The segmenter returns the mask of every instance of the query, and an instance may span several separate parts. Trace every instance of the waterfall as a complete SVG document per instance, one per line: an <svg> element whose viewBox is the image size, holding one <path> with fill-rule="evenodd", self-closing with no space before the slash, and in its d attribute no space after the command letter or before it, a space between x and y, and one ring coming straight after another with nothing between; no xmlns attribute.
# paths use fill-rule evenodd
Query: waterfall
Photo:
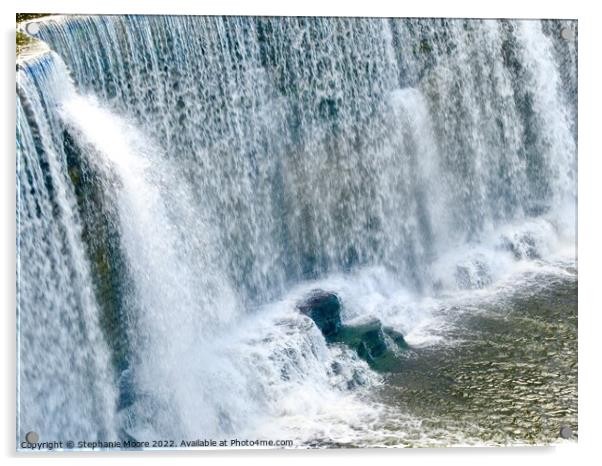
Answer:
<svg viewBox="0 0 602 466"><path fill-rule="evenodd" d="M29 61L27 70L19 69L17 77L17 242L18 318L17 322L18 352L19 422L21 426L34 426L51 438L114 437L115 431L111 413L115 411L115 389L112 383L109 352L101 331L98 305L95 299L91 273L82 238L82 220L78 213L63 148L61 122L54 110L61 99L75 91L66 81L67 71L62 61L54 54L47 54ZM26 431L21 430L18 434L21 439Z"/></svg>
<svg viewBox="0 0 602 466"><path fill-rule="evenodd" d="M553 261L575 238L576 166L576 42L561 39L560 27L577 27L569 21L141 16L56 16L40 21L39 37L50 49L18 62L17 81L18 297L19 363L19 438L33 428L54 439L195 438L265 432L274 419L334 415L329 409L336 405L340 424L351 424L348 414L372 416L379 408L362 401L361 389L383 382L353 352L327 345L319 331L296 313L295 304L310 288L321 287L338 291L345 305L343 319L378 313L408 333L421 314L407 315L389 303L489 286L523 260Z"/></svg>

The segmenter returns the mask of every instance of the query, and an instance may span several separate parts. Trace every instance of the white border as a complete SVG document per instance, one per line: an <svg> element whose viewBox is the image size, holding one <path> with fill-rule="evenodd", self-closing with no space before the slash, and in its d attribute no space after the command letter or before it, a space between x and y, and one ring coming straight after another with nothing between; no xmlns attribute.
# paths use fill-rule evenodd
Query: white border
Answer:
<svg viewBox="0 0 602 466"><path fill-rule="evenodd" d="M341 460L352 465L375 461L382 463L458 464L464 466L475 464L507 465L516 462L543 463L547 465L587 463L597 456L600 429L601 366L598 356L602 351L602 309L599 304L602 288L598 271L602 264L599 244L601 240L600 203L602 199L600 169L600 110L602 106L600 84L602 73L600 67L602 18L592 2L575 0L555 1L498 0L494 2L464 0L444 1L421 0L413 2L374 0L349 0L340 4L323 0L304 0L297 2L270 0L222 0L207 3L190 0L147 0L143 1L103 0L96 2L84 2L72 0L19 0L2 2L3 63L2 84L5 109L1 112L3 140L6 144L2 163L0 245L3 329L2 348L3 374L1 388L4 407L0 427L3 455L8 463L30 464L37 460L58 464L89 460L99 464L108 464L118 458L126 459L133 464L164 464L166 459L173 458L184 463L235 461L253 465L279 464L285 461L293 465L301 465L309 461L327 464ZM391 16L554 18L575 18L579 20L579 443L551 448L470 448L411 450L264 451L199 451L124 453L89 453L17 455L15 451L15 165L14 43L15 16L17 12L97 13L112 14L135 13L158 14L245 14L268 15Z"/></svg>
<svg viewBox="0 0 602 466"><path fill-rule="evenodd" d="M60 13L149 14L266 15L364 16L402 16L469 17L560 18L576 18L580 10L577 2L548 1L544 3L515 0L504 0L494 4L477 0L443 1L422 0L417 2L395 2L383 0L332 2L321 0L304 0L300 2L288 2L273 0L221 0L217 2L198 2L190 0L150 0L130 2L115 0L104 0L100 2L85 2L70 0L20 0L18 4L18 12L33 13L41 9L45 12Z"/></svg>

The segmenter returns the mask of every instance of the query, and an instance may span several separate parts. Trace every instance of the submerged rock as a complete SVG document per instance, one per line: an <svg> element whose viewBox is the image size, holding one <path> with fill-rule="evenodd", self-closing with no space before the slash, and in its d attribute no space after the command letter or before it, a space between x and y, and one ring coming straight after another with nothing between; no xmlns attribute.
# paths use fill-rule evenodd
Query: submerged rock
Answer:
<svg viewBox="0 0 602 466"><path fill-rule="evenodd" d="M405 339L401 333L397 331L390 327L383 327L384 333L396 344L398 348L403 349L409 349L409 346L405 340Z"/></svg>
<svg viewBox="0 0 602 466"><path fill-rule="evenodd" d="M402 334L389 327L384 327L379 319L372 319L368 321L357 325L344 326L338 335L337 340L356 350L359 357L365 360L375 370L386 372L394 372L400 369L399 359L402 351L409 348Z"/></svg>
<svg viewBox="0 0 602 466"><path fill-rule="evenodd" d="M319 290L314 290L309 298L302 303L298 305L298 309L313 320L328 341L338 334L342 326L340 314L341 310L341 302L336 294Z"/></svg>
<svg viewBox="0 0 602 466"><path fill-rule="evenodd" d="M341 302L336 294L315 289L308 298L297 306L301 313L311 318L329 343L341 343L355 350L360 358L366 361L373 369L387 372L400 370L399 357L402 351L409 348L402 334L389 327L384 327L379 319L374 318L354 325L342 325L341 318Z"/></svg>
<svg viewBox="0 0 602 466"><path fill-rule="evenodd" d="M345 326L338 336L338 340L353 348L355 348L361 358L369 362L372 362L387 350L387 346L385 342L385 336L380 320L373 319L364 323L353 326Z"/></svg>

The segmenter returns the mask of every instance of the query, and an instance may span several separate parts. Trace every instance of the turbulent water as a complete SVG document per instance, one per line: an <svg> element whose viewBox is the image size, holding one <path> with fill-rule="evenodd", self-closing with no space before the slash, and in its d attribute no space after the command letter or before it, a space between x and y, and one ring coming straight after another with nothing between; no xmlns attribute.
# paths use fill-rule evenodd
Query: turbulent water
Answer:
<svg viewBox="0 0 602 466"><path fill-rule="evenodd" d="M408 445L550 441L550 437L509 428L494 436L495 424L481 425L479 416L489 416L488 406L460 408L475 421L462 433L446 413L421 411L428 380L440 382L443 371L427 378L420 361L438 366L447 350L476 332L463 316L512 314L514 306L535 323L531 335L538 340L548 315L526 310L541 297L565 290L560 299L568 313L576 313L575 226L576 222L577 24L570 21L125 16L44 18L38 36L49 48L17 62L18 442L32 429L45 440L183 440L233 438L293 439L296 445ZM402 332L413 349L407 356L408 368L393 378L374 372L347 347L327 344L319 330L294 307L314 287L336 292L343 302L343 321L375 316ZM562 402L569 405L561 419L576 423L576 380L569 377ZM469 352L500 335L485 330ZM422 379L415 404L404 389ZM570 317L563 335L575 339ZM562 28L575 32L568 40L561 37ZM489 355L493 362L507 347Z"/></svg>

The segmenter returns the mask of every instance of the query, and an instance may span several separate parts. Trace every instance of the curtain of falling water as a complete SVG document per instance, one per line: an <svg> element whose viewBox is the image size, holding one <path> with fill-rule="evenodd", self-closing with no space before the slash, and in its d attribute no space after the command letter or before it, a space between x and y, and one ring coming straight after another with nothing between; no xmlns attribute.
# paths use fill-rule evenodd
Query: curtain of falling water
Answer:
<svg viewBox="0 0 602 466"><path fill-rule="evenodd" d="M575 60L574 43L561 43L559 22L543 22L297 18L99 17L68 20L42 30L42 35L65 59L81 89L95 92L158 136L169 156L178 160L182 171L219 221L224 253L228 255L234 282L264 296L289 281L356 264L382 262L422 285L431 257L453 240L475 239L485 226L526 214L540 213L574 195L575 117L566 90L576 89L571 67L561 67L560 56ZM438 153L425 156L416 152L416 134L405 134L398 106L414 113L398 90L410 87L421 96L410 103L427 105Z"/></svg>
<svg viewBox="0 0 602 466"><path fill-rule="evenodd" d="M17 440L22 442L26 432L31 430L41 433L41 441L72 440L79 438L111 438L115 436L114 418L116 389L112 382L109 352L100 327L99 313L82 236L82 226L69 176L63 146L61 125L54 111L57 102L74 91L66 80L67 72L61 60L55 54L47 54L30 60L26 69L17 71L17 272L18 403L19 409Z"/></svg>

